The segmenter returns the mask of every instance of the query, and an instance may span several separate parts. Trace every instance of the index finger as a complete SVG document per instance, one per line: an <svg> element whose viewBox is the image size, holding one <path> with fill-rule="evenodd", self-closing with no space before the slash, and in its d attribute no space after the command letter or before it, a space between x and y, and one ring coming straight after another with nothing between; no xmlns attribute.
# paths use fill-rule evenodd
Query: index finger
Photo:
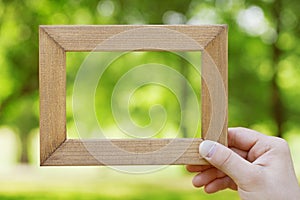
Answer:
<svg viewBox="0 0 300 200"><path fill-rule="evenodd" d="M228 131L228 143L229 147L233 147L246 151L250 150L258 141L266 138L267 136L257 132L256 131L245 128L229 128Z"/></svg>

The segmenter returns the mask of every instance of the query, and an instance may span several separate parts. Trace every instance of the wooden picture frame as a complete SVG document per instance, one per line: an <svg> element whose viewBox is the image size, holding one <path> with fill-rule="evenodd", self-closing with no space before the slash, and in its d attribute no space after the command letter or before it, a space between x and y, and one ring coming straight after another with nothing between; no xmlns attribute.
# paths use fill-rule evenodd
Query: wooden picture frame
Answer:
<svg viewBox="0 0 300 200"><path fill-rule="evenodd" d="M228 58L227 29L227 25L205 25L201 26L179 25L97 25L93 26L39 26L39 77L40 107L40 166L79 166L102 165L160 165L179 164L202 165L208 163L199 156L199 145L203 139L209 139L227 145L227 68ZM100 140L67 139L66 128L66 52L94 51L98 44L125 31L133 31L138 32L147 28L147 34L143 34L143 37L135 38L130 34L118 42L121 45L103 45L96 51L126 51L131 50L154 51L158 50L175 51L202 51L201 67L202 83L201 97L202 101L202 116L201 123L202 138L160 139L113 139ZM112 144L124 149L123 153L115 152L111 145ZM170 148L154 153L159 149L168 144ZM182 37L188 37L193 43L186 42ZM218 74L214 73L212 65L216 67ZM101 161L94 155L101 155ZM216 84L218 78L222 81ZM172 160L166 159L172 156Z"/></svg>

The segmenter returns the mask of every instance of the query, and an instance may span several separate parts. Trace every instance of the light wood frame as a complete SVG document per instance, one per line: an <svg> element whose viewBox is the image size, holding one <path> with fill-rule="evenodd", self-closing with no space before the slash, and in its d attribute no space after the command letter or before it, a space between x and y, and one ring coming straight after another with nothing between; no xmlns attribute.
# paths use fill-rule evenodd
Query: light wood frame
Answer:
<svg viewBox="0 0 300 200"><path fill-rule="evenodd" d="M202 51L202 64L201 68L202 78L202 89L201 93L202 103L202 138L217 141L227 146L227 65L228 61L227 25L210 25L200 26L178 25L171 26L159 25L112 25L104 26L96 25L94 26L39 26L39 70L40 112L40 166L75 166L98 165L157 165L180 164L202 165L208 163L200 157L198 147L202 140L201 138L163 139L131 139L97 140L67 139L66 134L66 52L93 51L98 44L117 34L130 30L144 28L160 29L175 31L190 38L198 43L198 46L189 45L184 43L180 40L172 41L172 33L169 38L164 37L154 40L150 34L138 39L129 37L120 42L120 46L103 45L99 51L124 51L131 50L137 46L144 51L154 51L160 48L169 51ZM223 87L213 86L213 92L209 91L206 83L214 82L216 78L208 64L211 60L215 64L221 77ZM128 151L129 154L121 155L109 148L106 143L112 143ZM168 150L155 156L144 152L153 152L167 144L172 145ZM220 128L215 119L211 119L213 113L226 116ZM188 145L181 155L172 162L165 158L178 154L184 145ZM93 148L93 153L104 155L105 162L101 162L92 155L88 148ZM213 102L212 98L219 98L222 102ZM212 111L215 105L219 110Z"/></svg>

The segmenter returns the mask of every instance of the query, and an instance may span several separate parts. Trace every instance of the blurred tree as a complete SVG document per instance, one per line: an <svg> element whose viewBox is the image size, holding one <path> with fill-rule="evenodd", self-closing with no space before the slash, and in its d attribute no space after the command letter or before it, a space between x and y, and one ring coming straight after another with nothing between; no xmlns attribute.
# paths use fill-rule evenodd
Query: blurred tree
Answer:
<svg viewBox="0 0 300 200"><path fill-rule="evenodd" d="M1 81L2 83L0 88L1 92L0 103L0 120L1 124L5 124L12 127L20 137L21 145L22 147L21 152L20 161L27 163L28 161L27 147L28 137L27 137L32 129L37 127L38 123L38 118L34 110L34 104L37 97L38 73L37 69L38 63L38 55L37 42L32 42L32 40L37 38L37 33L31 25L31 20L33 20L34 16L27 12L25 7L22 6L22 2L14 1L9 1L7 2L1 2L1 8L2 8L0 29L1 39L0 41L1 45L1 72Z"/></svg>
<svg viewBox="0 0 300 200"><path fill-rule="evenodd" d="M243 44L245 52L243 54L236 52L240 49L236 47L230 47L229 55L238 55L239 58L230 59L231 70L237 71L237 73L232 72L231 80L231 84L246 86L245 90L240 90L235 86L231 85L230 92L237 93L229 96L240 102L247 102L248 106L243 106L241 110L236 113L235 119L242 117L244 122L238 122L247 126L253 126L257 128L267 129L268 132L281 137L295 127L299 118L299 105L295 105L296 100L288 97L299 89L298 73L292 74L291 72L285 81L279 82L282 75L282 71L290 70L297 71L299 70L296 59L290 61L290 57L296 58L300 54L296 50L299 43L297 36L299 33L299 20L300 16L298 11L300 7L296 1L291 1L273 0L271 1L249 1L238 13L236 19L237 23L231 23L231 28L236 24L247 33L245 40L237 42L238 38L244 38L238 30L239 36L235 36L236 38L229 41L231 45L236 45ZM284 85L292 79L295 83L289 92L285 91ZM293 43L290 48L284 48L287 44L287 42ZM288 37L289 41L284 41L283 37ZM237 65L237 60L242 62ZM249 51L245 50L248 46ZM237 53L231 53L232 50ZM252 40L258 39L257 42ZM239 65L243 65L240 69ZM239 95L242 93L246 95ZM293 107L290 106L292 102Z"/></svg>
<svg viewBox="0 0 300 200"><path fill-rule="evenodd" d="M286 99L283 90L282 86L278 79L280 75L280 68L286 68L289 66L282 66L282 62L286 61L288 57L296 55L292 49L285 49L286 41L282 43L282 37L287 34L294 39L293 44L299 44L299 40L298 36L300 31L300 21L299 23L300 16L298 12L300 8L299 4L294 1L290 1L276 0L272 5L270 11L270 15L273 19L274 27L278 36L278 40L272 44L272 63L274 72L272 77L271 82L273 102L272 103L273 117L277 125L277 135L282 137L287 128L291 127L284 127L286 123L294 120L291 118L293 110L295 109L295 107L289 108L290 100ZM290 63L292 68L296 69L297 72L299 69L297 62L293 63ZM296 76L292 76L288 78L300 80ZM299 119L299 112L297 112L298 120L293 122L296 124ZM297 110L299 111L299 106ZM295 101L295 99L291 101Z"/></svg>

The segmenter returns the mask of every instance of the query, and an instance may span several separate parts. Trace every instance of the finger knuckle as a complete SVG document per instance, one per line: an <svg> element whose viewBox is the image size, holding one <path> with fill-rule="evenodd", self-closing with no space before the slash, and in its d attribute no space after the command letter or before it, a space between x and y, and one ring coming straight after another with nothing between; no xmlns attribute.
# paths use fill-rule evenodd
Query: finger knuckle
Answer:
<svg viewBox="0 0 300 200"><path fill-rule="evenodd" d="M287 141L283 139L278 137L274 137L274 141L276 145L276 146L280 151L285 153L288 152L289 152L289 146Z"/></svg>
<svg viewBox="0 0 300 200"><path fill-rule="evenodd" d="M225 156L224 155L223 159L220 163L219 167L222 169L228 168L229 165L231 160L232 154L233 152L232 151L228 151L227 155L226 153Z"/></svg>

